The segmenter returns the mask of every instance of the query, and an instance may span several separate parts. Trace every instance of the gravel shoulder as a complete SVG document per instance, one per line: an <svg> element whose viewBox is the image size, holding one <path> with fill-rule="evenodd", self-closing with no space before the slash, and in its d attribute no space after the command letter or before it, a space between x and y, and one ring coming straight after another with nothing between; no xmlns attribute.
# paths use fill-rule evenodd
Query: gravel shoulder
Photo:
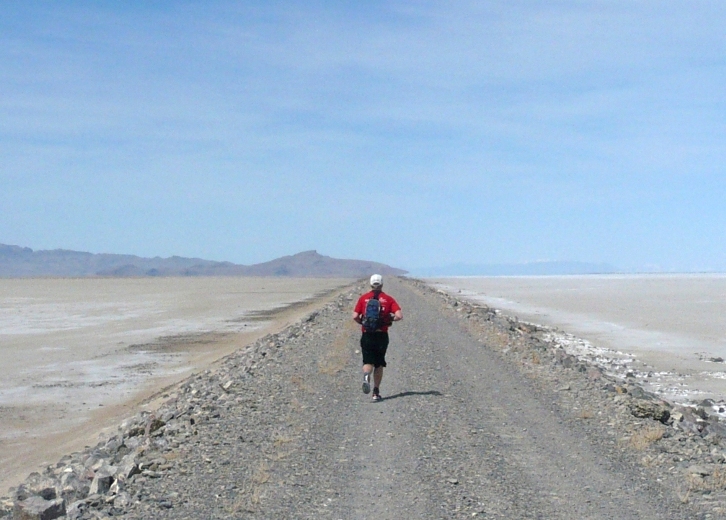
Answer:
<svg viewBox="0 0 726 520"><path fill-rule="evenodd" d="M222 360L214 369L198 374L168 392L168 402L153 416L144 414L124 423L116 436L86 452L70 455L60 465L32 478L15 492L16 508L45 489L45 502L64 500L64 510L70 518L122 517L132 519L236 518L397 519L403 518L672 519L717 518L721 502L710 500L680 471L693 462L675 449L697 437L651 418L636 418L628 410L626 388L550 349L533 328L503 317L493 310L460 302L417 281L389 279L386 288L402 305L405 319L393 327L380 404L361 392L359 332L349 315L362 286L344 291L338 298L284 331L268 336ZM644 431L662 432L641 445L631 441ZM116 471L102 485L98 477L108 466ZM704 483L715 474L711 465L709 474L698 476ZM53 484L66 474L64 487Z"/></svg>

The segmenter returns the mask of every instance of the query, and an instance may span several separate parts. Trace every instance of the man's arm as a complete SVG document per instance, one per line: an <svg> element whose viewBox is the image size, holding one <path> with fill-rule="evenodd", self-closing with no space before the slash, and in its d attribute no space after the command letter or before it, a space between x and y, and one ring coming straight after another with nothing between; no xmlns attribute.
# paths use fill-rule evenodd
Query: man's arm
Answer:
<svg viewBox="0 0 726 520"><path fill-rule="evenodd" d="M362 315L359 313L355 311L353 311L352 316L353 319L356 323L361 324L362 324Z"/></svg>
<svg viewBox="0 0 726 520"><path fill-rule="evenodd" d="M391 311L391 322L398 321L402 320L403 316L402 315L402 311L400 306L394 299L392 303Z"/></svg>

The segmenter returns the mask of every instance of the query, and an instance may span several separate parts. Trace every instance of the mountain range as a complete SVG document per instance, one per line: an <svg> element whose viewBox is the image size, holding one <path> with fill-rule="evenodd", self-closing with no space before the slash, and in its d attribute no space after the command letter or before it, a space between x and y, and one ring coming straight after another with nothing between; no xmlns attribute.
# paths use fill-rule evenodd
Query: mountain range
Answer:
<svg viewBox="0 0 726 520"><path fill-rule="evenodd" d="M60 249L35 251L31 248L0 244L0 277L41 277L45 276L74 277L100 276L105 277L180 276L253 276L318 277L364 277L374 273L385 275L403 275L407 271L376 262L363 260L338 259L322 255L313 250L279 258L259 264L245 265L176 256L165 258L158 257L148 258L131 255L111 254L98 254Z"/></svg>
<svg viewBox="0 0 726 520"><path fill-rule="evenodd" d="M561 275L607 274L623 272L618 268L606 263L594 263L571 261L538 261L533 262L514 264L454 264L445 266L415 269L413 271L414 276L429 277L462 276L528 276Z"/></svg>

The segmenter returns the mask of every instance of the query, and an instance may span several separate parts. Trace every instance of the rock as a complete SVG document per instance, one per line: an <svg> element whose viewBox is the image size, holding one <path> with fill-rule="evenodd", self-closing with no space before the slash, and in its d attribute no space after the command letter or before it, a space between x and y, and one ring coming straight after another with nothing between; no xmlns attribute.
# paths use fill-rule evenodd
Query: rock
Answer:
<svg viewBox="0 0 726 520"><path fill-rule="evenodd" d="M14 520L52 520L66 515L65 501L61 499L46 500L39 496L32 496L24 500L15 503L13 515Z"/></svg>
<svg viewBox="0 0 726 520"><path fill-rule="evenodd" d="M129 449L134 450L136 449L143 444L145 440L144 441L143 437L138 436L134 436L129 438L125 439L124 443Z"/></svg>
<svg viewBox="0 0 726 520"><path fill-rule="evenodd" d="M560 364L566 368L570 368L574 366L577 361L576 357L568 354L562 349L558 349L555 353L555 358L556 362Z"/></svg>
<svg viewBox="0 0 726 520"><path fill-rule="evenodd" d="M696 415L691 408L684 407L680 408L683 418L678 424L677 422L678 427L684 431L699 434L702 432L706 425L702 419Z"/></svg>
<svg viewBox="0 0 726 520"><path fill-rule="evenodd" d="M714 406L715 402L711 399L706 398L699 403L698 402L698 406L705 408L710 408Z"/></svg>
<svg viewBox="0 0 726 520"><path fill-rule="evenodd" d="M109 439L105 444L105 449L107 453L116 453L123 444L123 440L120 436L116 435Z"/></svg>
<svg viewBox="0 0 726 520"><path fill-rule="evenodd" d="M45 500L54 500L59 496L56 488L56 484L52 479L42 476L38 473L34 471L28 478L25 483L21 484L17 489L14 495L16 501L22 501L32 496L39 496Z"/></svg>
<svg viewBox="0 0 726 520"><path fill-rule="evenodd" d="M695 475L704 477L712 474L712 470L704 465L692 465L687 469L686 473L690 475Z"/></svg>
<svg viewBox="0 0 726 520"><path fill-rule="evenodd" d="M150 419L146 426L145 433L147 436L155 432L164 426L165 426L165 422L160 419L155 417Z"/></svg>
<svg viewBox="0 0 726 520"><path fill-rule="evenodd" d="M10 518L14 510L12 501L5 499L0 501L0 518Z"/></svg>
<svg viewBox="0 0 726 520"><path fill-rule="evenodd" d="M102 501L102 497L100 495L96 494L90 494L85 500L86 504L92 507L98 507Z"/></svg>
<svg viewBox="0 0 726 520"><path fill-rule="evenodd" d="M707 424L702 433L706 439L714 443L718 443L722 440L726 439L726 424L713 420Z"/></svg>
<svg viewBox="0 0 726 520"><path fill-rule="evenodd" d="M87 495L89 490L89 482L87 479L81 480L78 475L70 467L68 470L63 472L60 479L61 489L61 496L69 503L74 501Z"/></svg>
<svg viewBox="0 0 726 520"><path fill-rule="evenodd" d="M652 395L645 391L639 386L632 385L628 387L628 393L633 397L637 399L653 399Z"/></svg>
<svg viewBox="0 0 726 520"><path fill-rule="evenodd" d="M709 418L709 414L707 412L703 407L699 406L700 407L697 407L694 414L704 420Z"/></svg>
<svg viewBox="0 0 726 520"><path fill-rule="evenodd" d="M95 453L90 455L83 460L83 465L87 468L94 469L103 463L103 458L99 454Z"/></svg>
<svg viewBox="0 0 726 520"><path fill-rule="evenodd" d="M589 381L599 381L602 377L602 371L603 370L598 367L592 367L588 369L587 373L587 377Z"/></svg>
<svg viewBox="0 0 726 520"><path fill-rule="evenodd" d="M96 471L88 493L93 494L106 494L114 481L114 476L117 471L116 467L104 464Z"/></svg>
<svg viewBox="0 0 726 520"><path fill-rule="evenodd" d="M77 500L70 504L67 510L66 515L68 519L73 520L78 519L82 517L83 513L87 506L86 502L83 500Z"/></svg>
<svg viewBox="0 0 726 520"><path fill-rule="evenodd" d="M650 418L658 421L665 424L670 418L670 410L668 406L662 403L647 401L639 399L635 399L628 403L628 407L632 415L639 418Z"/></svg>
<svg viewBox="0 0 726 520"><path fill-rule="evenodd" d="M113 503L116 508L122 509L127 507L131 503L131 499L127 492L121 492L116 495Z"/></svg>

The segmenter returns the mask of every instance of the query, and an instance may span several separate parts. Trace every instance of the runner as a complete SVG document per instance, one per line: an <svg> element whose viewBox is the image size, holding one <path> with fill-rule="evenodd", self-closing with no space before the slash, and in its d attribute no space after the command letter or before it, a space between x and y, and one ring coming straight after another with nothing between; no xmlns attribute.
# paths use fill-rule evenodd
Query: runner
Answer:
<svg viewBox="0 0 726 520"><path fill-rule="evenodd" d="M364 294L359 298L353 312L353 320L362 325L362 334L360 342L363 361L363 392L367 395L370 391L370 383L371 371L373 375L373 401L377 402L382 400L380 393L380 387L383 375L383 369L386 365L385 356L389 341L388 328L394 321L402 320L402 313L401 308L394 298L382 291L383 285L382 275L374 274L370 279L371 291ZM378 304L369 304L370 300L378 300ZM370 315L376 312L378 314L374 316Z"/></svg>

